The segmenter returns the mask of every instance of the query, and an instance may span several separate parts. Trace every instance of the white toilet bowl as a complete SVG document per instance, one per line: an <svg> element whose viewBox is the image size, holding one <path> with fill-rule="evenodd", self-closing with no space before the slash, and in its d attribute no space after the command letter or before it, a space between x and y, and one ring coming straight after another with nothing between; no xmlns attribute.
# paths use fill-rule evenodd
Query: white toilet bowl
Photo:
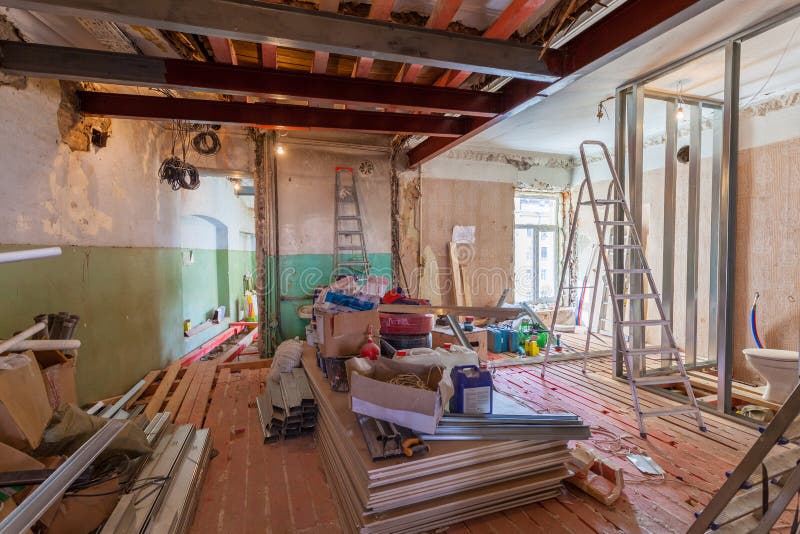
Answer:
<svg viewBox="0 0 800 534"><path fill-rule="evenodd" d="M767 385L762 397L766 400L777 403L783 403L797 385L800 372L798 352L784 350L749 348L743 350L747 361L766 381Z"/></svg>

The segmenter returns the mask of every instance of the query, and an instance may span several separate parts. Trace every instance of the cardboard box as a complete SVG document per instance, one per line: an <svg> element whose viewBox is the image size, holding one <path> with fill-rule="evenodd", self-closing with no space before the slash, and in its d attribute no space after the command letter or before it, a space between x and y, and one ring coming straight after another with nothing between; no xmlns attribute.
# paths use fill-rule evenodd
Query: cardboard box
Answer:
<svg viewBox="0 0 800 534"><path fill-rule="evenodd" d="M322 356L331 357L358 355L361 347L367 340L367 334L370 326L372 326L374 334L378 333L380 327L379 312L375 309L370 311L336 313L322 312L316 313L319 337L318 342Z"/></svg>
<svg viewBox="0 0 800 534"><path fill-rule="evenodd" d="M444 368L434 365L419 365L381 357L375 361L359 358L348 360L347 365L350 387L351 411L397 424L422 433L433 434L453 393L453 386L449 377L444 374ZM433 390L429 390L387 383L390 378L403 374L414 374L421 378Z"/></svg>
<svg viewBox="0 0 800 534"><path fill-rule="evenodd" d="M48 398L51 407L54 411L64 404L78 404L75 376L76 360L78 356L66 356L59 351L35 351L34 354L40 366Z"/></svg>
<svg viewBox="0 0 800 534"><path fill-rule="evenodd" d="M49 403L41 372L32 352L29 351L23 354L11 354L7 356L0 356L0 441L20 450L35 449L41 441L42 435L52 416L52 409Z"/></svg>

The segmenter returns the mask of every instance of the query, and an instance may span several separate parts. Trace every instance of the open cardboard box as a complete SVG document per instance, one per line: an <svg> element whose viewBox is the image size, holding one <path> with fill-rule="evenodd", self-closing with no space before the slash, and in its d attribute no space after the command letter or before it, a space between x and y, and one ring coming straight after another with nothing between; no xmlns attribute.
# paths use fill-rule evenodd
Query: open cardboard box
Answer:
<svg viewBox="0 0 800 534"><path fill-rule="evenodd" d="M359 354L361 346L367 341L369 327L373 327L373 331L376 335L380 328L379 311L375 310L333 313L329 312L316 312L319 338L319 346L322 356L329 357L351 356Z"/></svg>
<svg viewBox="0 0 800 534"><path fill-rule="evenodd" d="M34 449L40 444L43 433L51 418L53 410L50 406L39 366L32 352L28 351L23 354L12 354L0 357L0 441L20 450Z"/></svg>
<svg viewBox="0 0 800 534"><path fill-rule="evenodd" d="M362 358L351 358L346 364L350 389L351 408L353 412L392 422L422 433L433 434L454 391L452 382L441 366L416 364L381 357L374 361ZM407 386L387 383L391 378L402 374L414 374L421 378L432 390L428 390Z"/></svg>
<svg viewBox="0 0 800 534"><path fill-rule="evenodd" d="M51 407L54 411L64 404L78 404L75 375L77 355L66 354L61 351L49 350L33 351L41 369L47 395Z"/></svg>

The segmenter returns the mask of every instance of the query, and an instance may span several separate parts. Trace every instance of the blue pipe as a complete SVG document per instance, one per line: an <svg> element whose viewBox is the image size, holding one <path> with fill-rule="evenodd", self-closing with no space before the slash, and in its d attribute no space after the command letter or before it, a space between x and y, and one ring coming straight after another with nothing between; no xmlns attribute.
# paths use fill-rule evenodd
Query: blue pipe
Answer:
<svg viewBox="0 0 800 534"><path fill-rule="evenodd" d="M760 296L758 292L756 292L750 314L750 323L751 333L757 348L765 348L760 338L757 327L757 302Z"/></svg>

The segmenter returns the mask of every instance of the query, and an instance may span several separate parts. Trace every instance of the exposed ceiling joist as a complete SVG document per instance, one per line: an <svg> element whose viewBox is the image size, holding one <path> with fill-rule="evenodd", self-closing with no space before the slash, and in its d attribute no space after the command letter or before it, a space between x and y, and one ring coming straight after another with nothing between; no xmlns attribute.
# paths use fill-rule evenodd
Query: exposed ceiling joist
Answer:
<svg viewBox="0 0 800 534"><path fill-rule="evenodd" d="M483 32L482 37L488 39L499 39L504 40L509 38L518 29L544 4L546 0L512 0L511 4L500 14L500 16ZM461 70L456 72L446 72L437 80L436 85L452 87L458 87L468 78L471 73L469 70Z"/></svg>
<svg viewBox="0 0 800 534"><path fill-rule="evenodd" d="M437 0L432 12L426 23L425 27L434 30L446 30L453 18L463 2L463 0ZM402 81L408 83L414 83L423 67L420 63L414 63L407 66L404 72L401 68L403 74Z"/></svg>
<svg viewBox="0 0 800 534"><path fill-rule="evenodd" d="M482 123L459 139L429 138L409 151L409 165L416 166L430 160L509 117L515 115L549 95L561 90L575 80L597 69L641 45L655 36L668 31L720 3L723 0L671 0L667 2L653 2L649 0L628 0L622 6L574 38L562 49L567 67L564 78L550 85L532 83L514 79L503 88L504 108L499 115Z"/></svg>
<svg viewBox="0 0 800 534"><path fill-rule="evenodd" d="M416 111L433 112L492 117L503 109L503 98L500 94L360 79L212 63L153 57L53 46L0 41L0 70L13 74L80 81L210 92L225 94L250 96L289 97L334 103L400 108Z"/></svg>
<svg viewBox="0 0 800 534"><path fill-rule="evenodd" d="M189 2L173 0L47 0L0 0L0 5L147 26L176 31L348 55L363 56L386 60L536 80L553 81L561 75L562 57L557 51L549 51L543 59L539 59L541 48L522 44L360 18L320 12L277 4L228 0L196 0Z"/></svg>
<svg viewBox="0 0 800 534"><path fill-rule="evenodd" d="M353 111L270 104L254 104L218 101L78 91L79 109L83 114L109 117L164 120L181 120L225 124L244 124L276 129L319 129L384 133L416 134L447 137L457 137L463 135L471 126L471 118L450 117L418 114Z"/></svg>
<svg viewBox="0 0 800 534"><path fill-rule="evenodd" d="M373 0L368 17L374 20L382 20L387 21L391 20L391 11L395 0ZM368 78L374 61L374 58L368 57L361 57L357 59L353 74L354 77L361 78Z"/></svg>

